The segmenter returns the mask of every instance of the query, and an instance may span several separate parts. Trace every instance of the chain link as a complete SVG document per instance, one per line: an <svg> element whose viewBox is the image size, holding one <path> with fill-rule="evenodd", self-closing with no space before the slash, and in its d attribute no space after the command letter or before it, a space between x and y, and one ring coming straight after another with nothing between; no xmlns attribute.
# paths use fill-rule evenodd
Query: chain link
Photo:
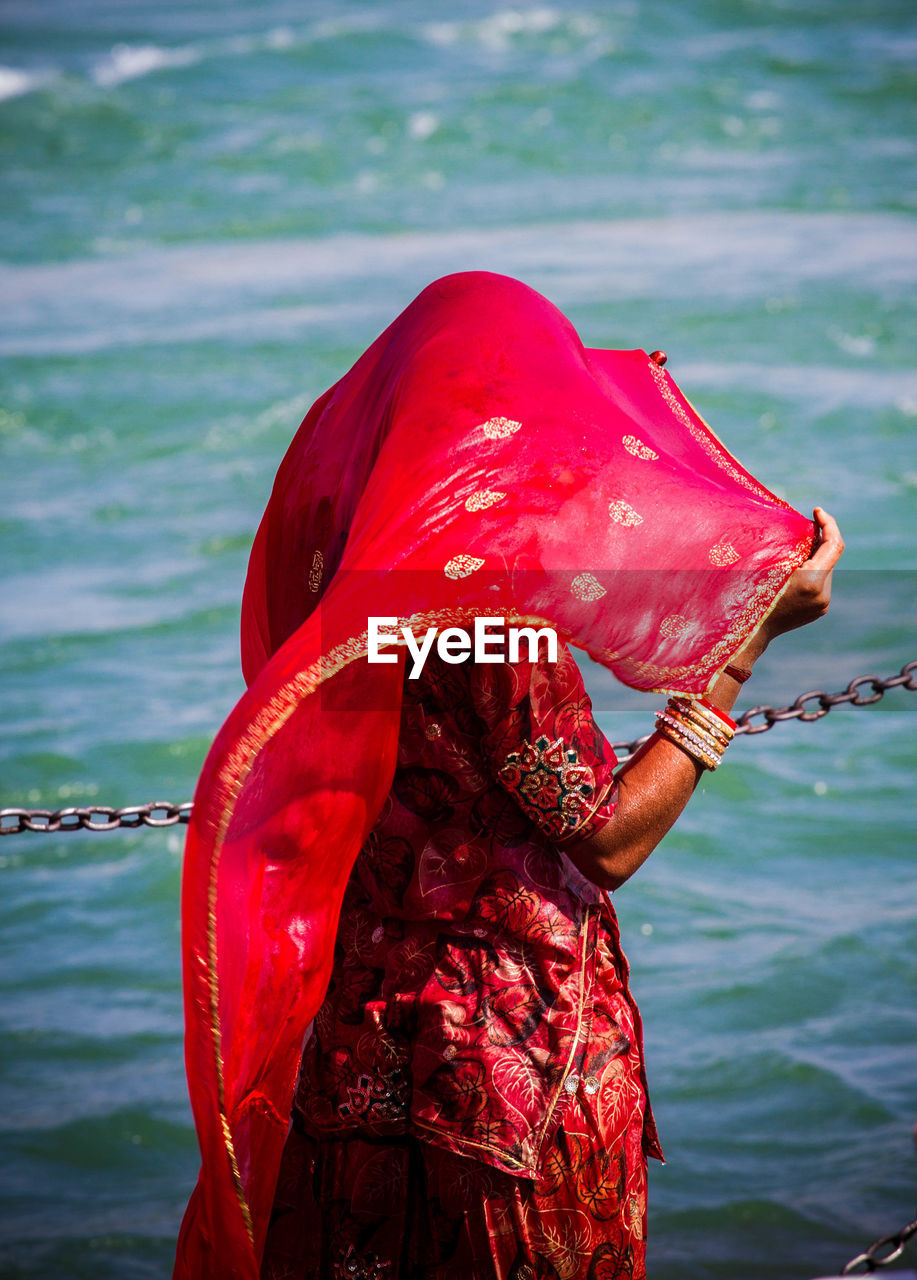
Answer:
<svg viewBox="0 0 917 1280"><path fill-rule="evenodd" d="M824 717L833 709L849 703L853 707L869 707L885 696L889 689L902 689L917 690L917 659L903 665L897 676L890 676L883 679L879 676L859 676L837 694L827 694L824 689L813 689L799 696L789 707L751 707L738 718L735 729L736 737L741 733L765 733L776 725L794 719L810 722ZM652 737L652 733L645 733L634 742L611 742L618 756L630 755ZM867 697L861 694L862 685L868 685L872 691ZM752 723L758 716L764 720L761 724Z"/></svg>
<svg viewBox="0 0 917 1280"><path fill-rule="evenodd" d="M836 706L847 704L858 706L872 705L880 700L889 689L900 687L913 691L917 690L917 659L904 665L896 675L883 679L872 674L862 675L851 681L843 691L831 694L821 690L809 691L798 696L792 704L778 708L767 705L755 706L747 710L738 718L735 734L757 734L768 731L778 723L795 719L811 722L822 718ZM648 734L632 742L616 742L611 745L619 756L631 755L653 735ZM865 684L873 691L865 697L859 692ZM763 717L763 724L752 723L758 717ZM817 706L810 709L808 704L815 702Z"/></svg>
<svg viewBox="0 0 917 1280"><path fill-rule="evenodd" d="M100 832L124 828L133 829L143 826L156 828L188 823L193 803L153 802L116 808L100 805L52 810L11 807L0 809L0 836L29 831L51 833L80 830ZM912 691L917 690L917 659L904 665L896 675L883 679L869 673L851 680L845 690L832 694L818 690L803 693L790 705L778 708L765 705L755 706L744 712L737 721L736 735L764 733L780 722L796 719L808 722L820 719L836 706L847 704L865 706L878 702L888 690L899 687ZM622 760L635 753L653 734L647 734L631 742L617 742L610 744ZM865 684L873 691L864 697L860 691ZM752 723L758 717L763 717L763 724Z"/></svg>
<svg viewBox="0 0 917 1280"><path fill-rule="evenodd" d="M101 832L123 828L134 829L142 826L158 828L188 823L193 803L187 802L178 805L161 801L140 805L132 805L116 809L108 806L70 807L54 811L41 809L9 808L0 809L0 835L16 834L24 831L52 833L81 830Z"/></svg>
<svg viewBox="0 0 917 1280"><path fill-rule="evenodd" d="M862 1253L850 1260L842 1271L841 1276L873 1274L877 1270L887 1266L896 1261L902 1256L905 1245L917 1232L917 1218L909 1223L895 1234L882 1237L875 1241Z"/></svg>

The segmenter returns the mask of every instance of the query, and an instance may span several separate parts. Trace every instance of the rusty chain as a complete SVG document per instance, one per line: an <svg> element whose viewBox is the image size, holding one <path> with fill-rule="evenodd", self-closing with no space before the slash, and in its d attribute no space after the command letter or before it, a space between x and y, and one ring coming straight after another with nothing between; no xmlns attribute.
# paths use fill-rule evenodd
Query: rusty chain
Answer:
<svg viewBox="0 0 917 1280"><path fill-rule="evenodd" d="M0 809L0 836L28 831L53 833L80 830L103 832L121 828L162 827L189 823L192 807L191 801L176 805L165 801L115 808L99 805L52 810L11 807ZM831 694L817 689L803 693L790 705L778 708L765 705L755 706L744 712L737 721L736 734L756 734L770 730L775 724L794 719L809 722L820 719L838 705L866 706L878 702L888 690L899 687L912 691L917 690L917 659L904 665L896 675L884 679L870 674L860 676L851 681L843 691ZM648 734L631 742L615 742L611 744L620 760L630 756L653 735ZM872 691L867 694L860 693L865 685ZM758 716L764 720L761 724L752 723Z"/></svg>
<svg viewBox="0 0 917 1280"><path fill-rule="evenodd" d="M132 829L143 826L157 828L189 823L192 807L191 801L176 805L168 802L158 802L114 808L102 805L83 807L69 807L58 810L11 808L0 809L0 835L14 834L24 831L52 833L81 830L104 832L122 828Z"/></svg>
<svg viewBox="0 0 917 1280"><path fill-rule="evenodd" d="M889 689L900 687L913 691L917 690L917 660L912 660L904 665L896 675L884 679L870 674L860 676L851 681L843 691L831 694L821 690L813 690L799 695L792 704L778 708L767 705L757 705L745 711L737 720L735 734L758 734L770 730L775 724L795 719L811 722L822 718L836 706L847 704L858 706L872 705L880 700ZM620 760L632 754L653 735L647 734L631 742L615 742L611 744ZM868 685L872 692L865 696L859 692L864 685ZM753 724L755 717L763 717L763 723ZM807 705L814 700L818 705L810 710Z"/></svg>
<svg viewBox="0 0 917 1280"><path fill-rule="evenodd" d="M917 688L917 660L905 664L897 675L884 679L871 675L864 675L852 680L844 691L829 695L823 691L810 691L801 695L789 706L777 709L767 706L756 706L743 713L737 722L736 733L756 734L772 728L775 723L796 718L805 721L813 721L821 718L836 706L849 703L858 706L870 705L879 701L890 688L901 687L913 691ZM862 696L859 689L866 684L873 690L868 696ZM756 726L751 723L752 719L759 715L764 717L765 723ZM818 706L809 711L805 706L816 699Z"/></svg>
<svg viewBox="0 0 917 1280"><path fill-rule="evenodd" d="M851 1259L843 1269L841 1276L873 1274L877 1269L885 1267L898 1260L902 1255L906 1244L917 1232L917 1218L894 1234L882 1237L873 1242L864 1252Z"/></svg>

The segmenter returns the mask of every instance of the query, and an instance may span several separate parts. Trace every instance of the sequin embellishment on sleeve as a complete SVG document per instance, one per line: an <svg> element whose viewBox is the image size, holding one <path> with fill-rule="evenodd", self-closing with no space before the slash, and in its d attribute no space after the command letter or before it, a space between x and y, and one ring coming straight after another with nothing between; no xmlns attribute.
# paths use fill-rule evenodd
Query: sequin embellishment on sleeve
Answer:
<svg viewBox="0 0 917 1280"><path fill-rule="evenodd" d="M592 768L579 763L576 750L565 747L562 737L552 742L543 734L533 744L525 743L521 750L509 753L499 773L500 780L515 796L521 808L548 836L558 839L576 832L593 808L595 778Z"/></svg>

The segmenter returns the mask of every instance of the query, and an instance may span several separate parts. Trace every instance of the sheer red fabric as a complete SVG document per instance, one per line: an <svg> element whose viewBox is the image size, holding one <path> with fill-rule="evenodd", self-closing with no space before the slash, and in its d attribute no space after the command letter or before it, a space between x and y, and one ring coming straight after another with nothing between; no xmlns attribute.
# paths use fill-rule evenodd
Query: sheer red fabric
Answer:
<svg viewBox="0 0 917 1280"><path fill-rule="evenodd" d="M372 828L390 786L397 747L404 651L398 627L465 626L478 616L552 627L634 688L704 692L770 610L792 573L812 550L813 524L765 489L728 453L666 375L643 351L587 351L567 319L542 296L506 277L468 272L429 285L308 413L283 462L253 549L242 609L243 670L250 686L218 734L199 779L185 857L182 902L187 1071L203 1166L178 1239L176 1277L257 1277L305 1029L325 993L341 899L353 861ZM368 619L393 617L392 664L368 663Z"/></svg>

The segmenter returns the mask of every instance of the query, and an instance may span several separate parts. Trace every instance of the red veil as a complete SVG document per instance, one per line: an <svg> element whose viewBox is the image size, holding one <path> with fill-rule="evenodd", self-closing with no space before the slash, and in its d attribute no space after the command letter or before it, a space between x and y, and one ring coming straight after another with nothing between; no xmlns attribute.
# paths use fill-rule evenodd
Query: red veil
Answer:
<svg viewBox="0 0 917 1280"><path fill-rule="evenodd" d="M367 618L387 615L421 635L427 626L464 625L479 615L554 627L631 687L703 693L762 620L813 545L813 524L765 489L729 454L663 371L642 351L585 350L570 322L542 296L514 280L484 272L446 276L423 291L306 416L280 468L251 556L242 616L243 668L249 687L218 734L199 778L185 856L182 903L187 1073L202 1156L201 1175L182 1224L175 1274L181 1277L257 1277L305 1028L319 1006L327 983L341 897L352 864L383 803L394 771L403 665L367 662Z"/></svg>

